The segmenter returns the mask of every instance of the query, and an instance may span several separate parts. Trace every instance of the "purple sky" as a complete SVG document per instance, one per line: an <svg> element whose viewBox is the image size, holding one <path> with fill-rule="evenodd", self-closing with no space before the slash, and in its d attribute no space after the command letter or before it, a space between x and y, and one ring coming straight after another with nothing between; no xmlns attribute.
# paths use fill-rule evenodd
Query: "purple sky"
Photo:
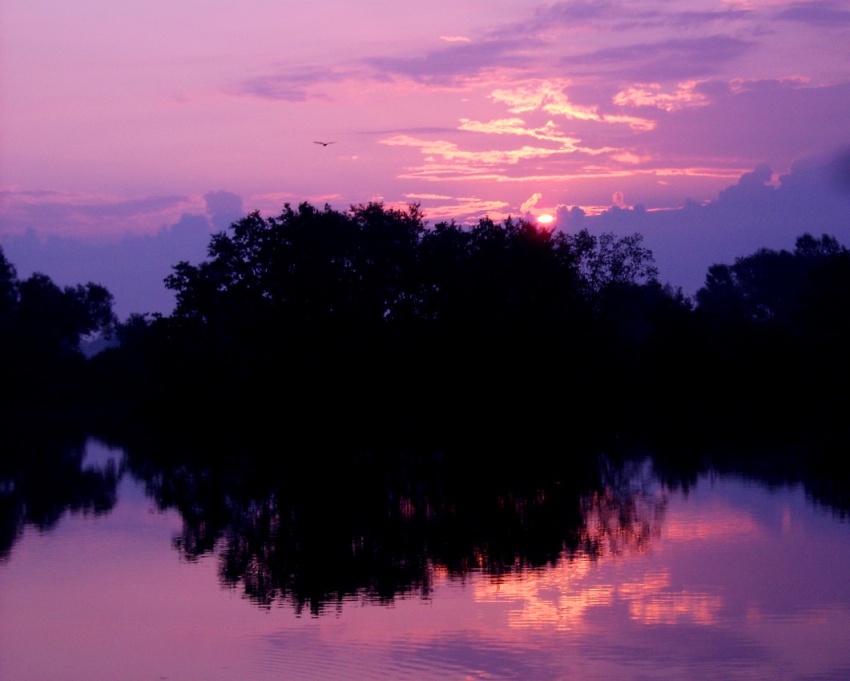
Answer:
<svg viewBox="0 0 850 681"><path fill-rule="evenodd" d="M845 0L575 0L537 4L526 1L316 0L310 4L245 0L237 6L219 0L131 3L98 0L60 5L44 0L5 0L0 7L0 242L23 277L38 268L63 284L93 279L113 289L121 317L132 311L171 310L160 280L177 260L202 258L208 234L253 209L275 215L285 202L329 203L338 209L375 199L393 206L419 201L429 221L561 213L579 205L590 229L644 233L665 280L695 291L712 261L729 261L760 246L792 248L794 236L806 230L850 240L850 6ZM576 220L560 220L561 229L576 229ZM844 174L836 172L835 158L843 158Z"/></svg>

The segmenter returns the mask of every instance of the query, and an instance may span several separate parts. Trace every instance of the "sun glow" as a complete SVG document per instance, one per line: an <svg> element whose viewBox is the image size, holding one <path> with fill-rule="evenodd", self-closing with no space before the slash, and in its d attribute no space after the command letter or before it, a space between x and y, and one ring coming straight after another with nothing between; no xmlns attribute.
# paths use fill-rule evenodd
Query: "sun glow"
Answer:
<svg viewBox="0 0 850 681"><path fill-rule="evenodd" d="M550 225L555 219L553 215L549 214L542 214L536 217L536 221L542 225Z"/></svg>

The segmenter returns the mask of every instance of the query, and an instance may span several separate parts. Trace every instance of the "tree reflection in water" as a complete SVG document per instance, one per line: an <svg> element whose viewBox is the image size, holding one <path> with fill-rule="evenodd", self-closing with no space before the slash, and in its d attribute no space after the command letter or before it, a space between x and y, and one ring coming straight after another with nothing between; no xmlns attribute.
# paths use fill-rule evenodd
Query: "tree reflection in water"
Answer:
<svg viewBox="0 0 850 681"><path fill-rule="evenodd" d="M565 456L564 452L472 455L467 451L456 454L349 452L329 458L306 452L248 451L246 445L216 452L173 443L170 448L130 448L129 464L161 509L174 508L182 514L183 526L173 545L187 561L212 553L218 557L220 580L264 608L287 602L299 613L318 615L351 600L387 603L411 593L428 599L436 572L458 579L474 571L494 576L542 567L562 561L645 549L657 531L667 499L643 482L637 486L633 474L600 467L596 455Z"/></svg>
<svg viewBox="0 0 850 681"><path fill-rule="evenodd" d="M353 600L384 603L409 595L430 598L436 574L459 580L473 572L488 575L497 583L501 576L556 565L587 564L608 556L648 552L662 525L670 489L686 490L707 470L747 475L769 486L801 482L811 498L844 518L848 510L846 465L834 460L834 446L791 452L745 449L706 452L697 448L656 449L651 459L596 455L597 447L551 450L460 447L443 453L403 448L358 449L337 444L331 456L282 445L262 447L221 437L198 438L198 432L150 441L130 437L123 462L93 467L85 464L85 438L13 437L6 430L0 476L0 559L7 557L27 523L45 531L55 525L65 512L106 513L115 505L117 484L126 469L145 484L147 493L161 509L177 509L184 525L172 542L183 559L193 561L210 554L217 558L220 581L263 608L285 603L299 613L321 614ZM330 451L324 442L315 451Z"/></svg>
<svg viewBox="0 0 850 681"><path fill-rule="evenodd" d="M606 459L600 459L602 486L582 498L582 513L586 536L587 554L592 557L641 553L648 552L652 539L659 536L669 495L658 485L646 460L620 461L615 464Z"/></svg>
<svg viewBox="0 0 850 681"><path fill-rule="evenodd" d="M110 512L117 500L117 486L123 471L112 458L100 466L86 466L86 438L78 434L70 434L48 427L22 431L6 425L0 429L0 554L0 561L8 558L14 544L28 525L43 531L51 530L66 512L98 515Z"/></svg>

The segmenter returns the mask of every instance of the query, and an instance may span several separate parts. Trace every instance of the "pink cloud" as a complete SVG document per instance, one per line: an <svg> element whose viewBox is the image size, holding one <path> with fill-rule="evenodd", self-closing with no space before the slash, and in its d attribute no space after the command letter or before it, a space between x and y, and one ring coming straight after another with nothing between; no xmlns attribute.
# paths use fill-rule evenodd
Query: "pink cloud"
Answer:
<svg viewBox="0 0 850 681"><path fill-rule="evenodd" d="M173 221L186 211L199 207L202 203L188 196L153 196L136 199L122 199L111 196L49 191L36 192L7 190L0 193L0 209L3 219L3 231L8 233L21 232L27 229L35 229L42 233L78 235L88 234L93 235L102 234L102 226L106 223L113 224L112 236L126 232L149 232L163 222Z"/></svg>

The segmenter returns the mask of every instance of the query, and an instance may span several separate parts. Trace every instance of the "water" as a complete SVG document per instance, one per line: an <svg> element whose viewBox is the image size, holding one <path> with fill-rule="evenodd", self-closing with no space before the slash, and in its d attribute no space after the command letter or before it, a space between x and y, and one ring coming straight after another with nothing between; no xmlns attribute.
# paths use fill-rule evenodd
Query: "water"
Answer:
<svg viewBox="0 0 850 681"><path fill-rule="evenodd" d="M580 524L557 502L553 516L542 512L563 483L530 495L499 494L493 505L511 537L495 536L485 514L466 514L431 491L401 499L397 486L389 485L398 522L375 528L383 513L343 517L330 499L324 499L326 513L305 524L291 519L323 506L290 505L285 498L258 500L230 488L223 503L215 485L186 490L187 481L164 467L143 474L123 453L90 439L78 455L79 471L100 474L112 496L90 488L90 496L115 502L88 505L78 493L49 527L25 523L0 566L0 677L6 681L286 679L794 679L850 679L850 525L830 506L813 503L802 483L768 487L749 477L702 472L681 485L661 486L646 465L608 474L579 498ZM553 518L563 518L561 554L547 555ZM313 563L301 549L314 534L324 564ZM434 546L449 529L459 536ZM350 549L339 549L355 527ZM6 482L6 495L21 487Z"/></svg>

